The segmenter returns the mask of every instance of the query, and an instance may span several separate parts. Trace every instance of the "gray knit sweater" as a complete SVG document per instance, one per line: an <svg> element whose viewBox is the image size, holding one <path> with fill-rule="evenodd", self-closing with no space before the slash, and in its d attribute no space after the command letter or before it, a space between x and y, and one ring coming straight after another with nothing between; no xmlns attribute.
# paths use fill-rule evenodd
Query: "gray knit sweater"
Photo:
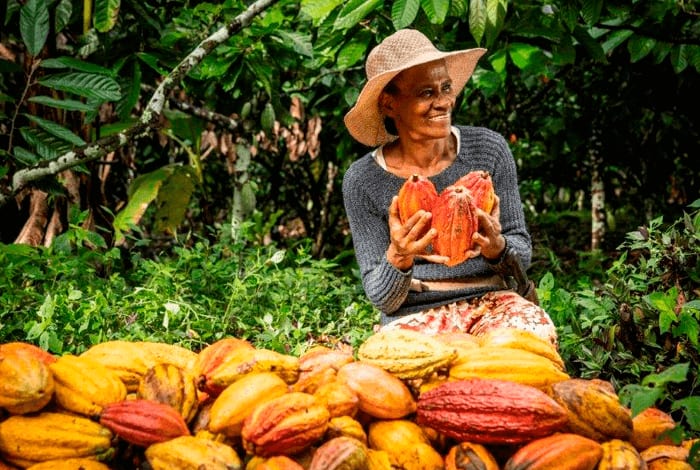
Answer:
<svg viewBox="0 0 700 470"><path fill-rule="evenodd" d="M493 274L499 270L500 265L492 263L480 256L453 267L432 263L416 258L412 269L405 272L398 269L387 261L386 252L390 242L388 223L388 210L392 197L397 194L405 179L392 174L379 166L370 152L369 153L352 163L344 175L342 188L345 208L349 221L355 253L359 266L365 292L369 299L381 312L381 323L385 324L403 315L481 295L494 288L470 288L457 290L416 292L409 290L412 277L426 281ZM469 171L486 170L491 174L496 192L500 199L502 233L508 246L516 249L526 269L531 263L531 240L526 225L519 192L515 162L507 143L502 136L486 128L465 126L457 126L461 136L459 153L450 167L430 178L439 193Z"/></svg>

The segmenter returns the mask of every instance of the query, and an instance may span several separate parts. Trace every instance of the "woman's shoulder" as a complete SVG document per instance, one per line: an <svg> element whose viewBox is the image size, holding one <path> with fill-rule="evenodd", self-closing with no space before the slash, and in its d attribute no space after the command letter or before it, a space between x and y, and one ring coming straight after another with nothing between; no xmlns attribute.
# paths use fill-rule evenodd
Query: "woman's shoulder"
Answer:
<svg viewBox="0 0 700 470"><path fill-rule="evenodd" d="M457 129L459 130L461 139L463 141L477 143L489 143L506 144L506 141L503 135L489 128L480 126L456 125Z"/></svg>
<svg viewBox="0 0 700 470"><path fill-rule="evenodd" d="M370 151L368 153L353 161L346 170L343 176L343 185L357 186L369 178L374 178L370 176L376 173L378 167Z"/></svg>

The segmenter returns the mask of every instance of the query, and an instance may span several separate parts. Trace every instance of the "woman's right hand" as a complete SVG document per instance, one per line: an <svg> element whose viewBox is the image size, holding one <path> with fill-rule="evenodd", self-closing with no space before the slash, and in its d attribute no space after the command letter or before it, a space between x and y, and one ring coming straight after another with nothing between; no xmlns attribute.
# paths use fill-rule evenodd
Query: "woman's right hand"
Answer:
<svg viewBox="0 0 700 470"><path fill-rule="evenodd" d="M402 224L399 217L398 202L398 196L393 197L389 210L390 243L387 252L387 259L398 269L405 271L411 269L415 257L420 257L430 262L441 263L447 263L448 257L428 254L427 250L437 233L435 229L430 227L432 213L420 210L407 220L406 224Z"/></svg>

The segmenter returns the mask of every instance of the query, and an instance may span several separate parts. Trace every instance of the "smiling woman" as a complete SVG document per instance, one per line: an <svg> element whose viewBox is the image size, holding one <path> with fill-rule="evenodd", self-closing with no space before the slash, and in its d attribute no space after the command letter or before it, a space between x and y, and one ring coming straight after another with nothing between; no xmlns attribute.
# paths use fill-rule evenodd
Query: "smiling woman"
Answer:
<svg viewBox="0 0 700 470"><path fill-rule="evenodd" d="M457 330L480 335L493 328L508 326L531 331L553 343L557 342L555 328L547 314L537 305L508 290L501 275L507 274L506 254L515 251L524 267L530 264L531 243L522 208L514 159L504 138L487 128L452 124L452 112L458 95L467 83L485 49L476 48L450 52L439 51L426 36L417 30L403 29L386 38L370 52L366 64L367 82L360 93L357 102L345 117L345 125L355 139L373 149L350 166L343 179L343 196L364 288L369 299L381 312L382 328L412 328L427 331ZM496 195L491 212L473 207L479 226L467 245L472 245L466 260L455 265L432 251L441 227L434 223L431 211L423 209L401 222L396 196L406 180L416 174L429 180L441 194L468 173L477 171L490 175Z"/></svg>

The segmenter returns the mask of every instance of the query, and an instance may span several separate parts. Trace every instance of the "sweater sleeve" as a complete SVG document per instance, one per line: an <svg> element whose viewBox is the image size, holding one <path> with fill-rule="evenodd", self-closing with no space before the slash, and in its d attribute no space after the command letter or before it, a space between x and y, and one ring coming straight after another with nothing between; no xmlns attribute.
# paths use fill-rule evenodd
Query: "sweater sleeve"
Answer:
<svg viewBox="0 0 700 470"><path fill-rule="evenodd" d="M367 174L359 168L365 163L358 161L347 170L344 176L342 189L345 208L349 223L357 261L359 266L364 290L370 302L382 312L389 313L396 311L404 302L409 291L412 275L411 270L405 272L398 269L387 260L386 253L390 240L387 209L378 201L391 196L389 190L384 195L378 185L367 180Z"/></svg>

